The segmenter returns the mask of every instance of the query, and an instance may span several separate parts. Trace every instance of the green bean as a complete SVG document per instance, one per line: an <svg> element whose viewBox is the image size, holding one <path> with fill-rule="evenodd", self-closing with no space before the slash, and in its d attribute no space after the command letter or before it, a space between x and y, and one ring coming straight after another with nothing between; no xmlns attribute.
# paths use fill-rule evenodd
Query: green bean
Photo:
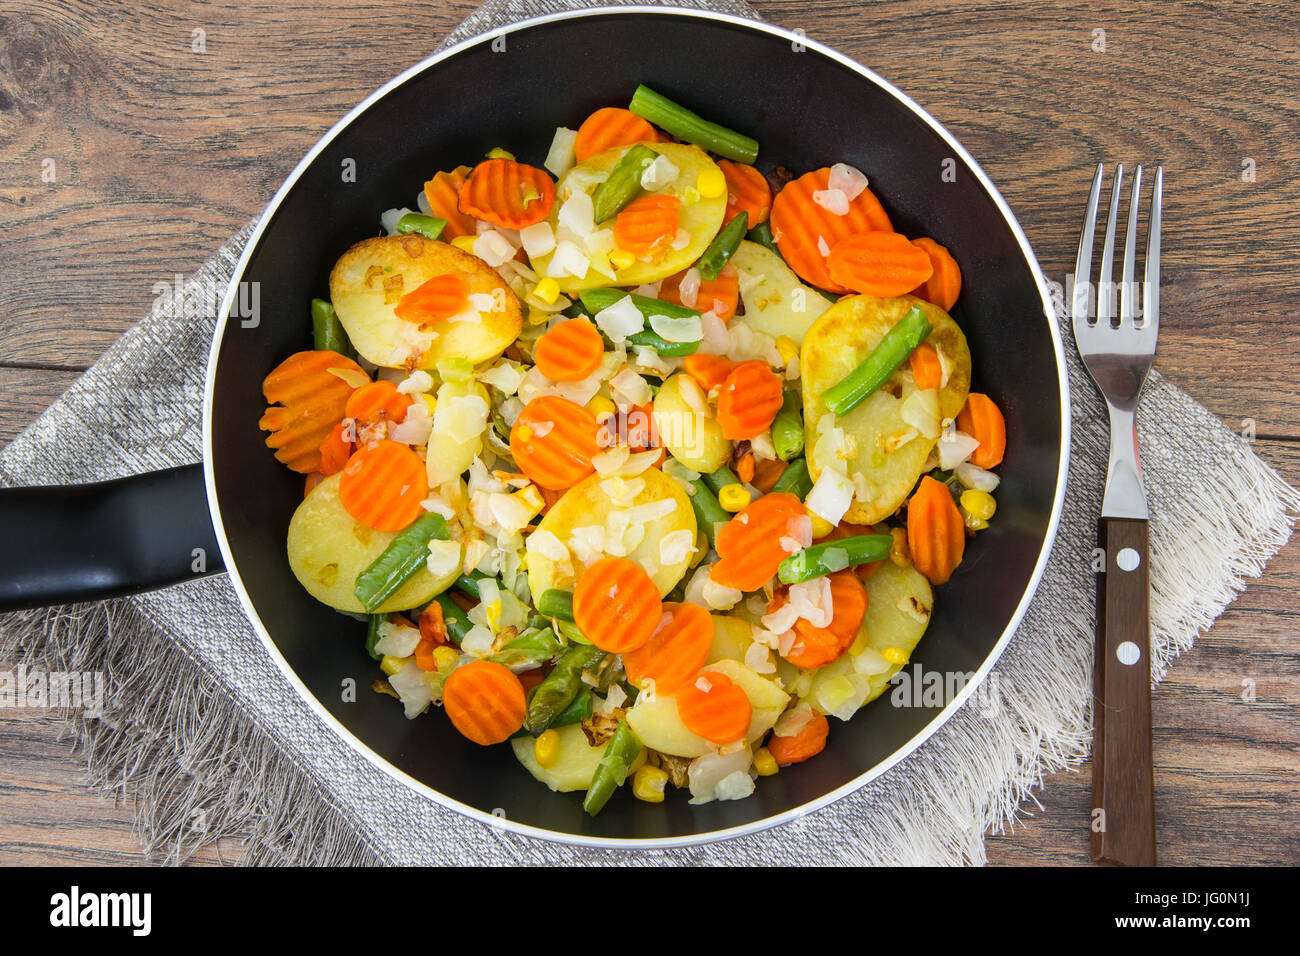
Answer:
<svg viewBox="0 0 1300 956"><path fill-rule="evenodd" d="M582 674L605 659L607 653L591 645L572 645L559 659L552 670L537 687L529 701L524 725L534 737L540 735L571 702L583 688Z"/></svg>
<svg viewBox="0 0 1300 956"><path fill-rule="evenodd" d="M783 584L794 584L863 564L888 558L893 538L889 535L868 534L844 538L814 546L792 555L781 562L778 571L778 577Z"/></svg>
<svg viewBox="0 0 1300 956"><path fill-rule="evenodd" d="M439 239L447 223L446 219L415 213L409 213L402 216L397 225L397 234L418 234L433 241Z"/></svg>
<svg viewBox="0 0 1300 956"><path fill-rule="evenodd" d="M722 508L714 494L702 478L697 478L691 481L693 491L689 496L697 519L697 523L704 532L712 546L715 543L717 525L727 523L733 517Z"/></svg>
<svg viewBox="0 0 1300 956"><path fill-rule="evenodd" d="M746 236L748 240L764 246L779 256L780 254L769 221L765 221L750 229Z"/></svg>
<svg viewBox="0 0 1300 956"><path fill-rule="evenodd" d="M592 716L594 709L594 695L590 689L583 688L565 708L556 715L549 725L551 729L572 725ZM512 735L512 739L532 736L527 728L522 728Z"/></svg>
<svg viewBox="0 0 1300 956"><path fill-rule="evenodd" d="M585 290L579 293L580 300L585 308L593 315L613 305L626 295L630 295L632 302L647 320L652 315L659 315L671 318L687 318L701 316L701 311L617 289L601 288Z"/></svg>
<svg viewBox="0 0 1300 956"><path fill-rule="evenodd" d="M373 612L425 566L429 555L428 543L431 539L448 540L450 533L444 518L437 513L425 513L410 526L395 537L381 555L356 578L354 593L367 612Z"/></svg>
<svg viewBox="0 0 1300 956"><path fill-rule="evenodd" d="M824 393L824 403L837 417L845 415L887 382L896 370L931 332L932 326L920 308L915 306L893 326L876 347L851 373Z"/></svg>
<svg viewBox="0 0 1300 956"><path fill-rule="evenodd" d="M609 176L599 186L593 194L594 220L597 224L604 222L613 217L627 205L641 190L641 178L644 171L658 156L656 152L643 144L637 144L628 149L610 171Z"/></svg>
<svg viewBox="0 0 1300 956"><path fill-rule="evenodd" d="M721 228L700 257L696 264L702 279L709 281L715 280L722 269L734 254L746 232L748 223L748 211L742 211Z"/></svg>
<svg viewBox="0 0 1300 956"><path fill-rule="evenodd" d="M729 485L740 483L740 480L728 466L724 465L713 472L703 476L704 480L715 495L720 494L723 488Z"/></svg>
<svg viewBox="0 0 1300 956"><path fill-rule="evenodd" d="M452 586L462 593L476 600L480 600L478 581L493 577L481 571L472 571L467 574L462 575L456 579Z"/></svg>
<svg viewBox="0 0 1300 956"><path fill-rule="evenodd" d="M379 625L388 619L388 615L370 615L369 617L365 645L367 653L375 660L381 660L383 656L375 650L375 646L380 638L379 631Z"/></svg>
<svg viewBox="0 0 1300 956"><path fill-rule="evenodd" d="M449 637L458 645L473 626L465 611L451 599L449 595L444 593L436 596L434 600L441 607L444 621Z"/></svg>
<svg viewBox="0 0 1300 956"><path fill-rule="evenodd" d="M792 461L773 486L773 492L786 493L791 493L802 499L806 498L812 489L813 483L808 471L806 460L802 458L798 458Z"/></svg>
<svg viewBox="0 0 1300 956"><path fill-rule="evenodd" d="M591 645L591 642L574 623L555 617L551 622L552 627L558 631L563 638L571 644Z"/></svg>
<svg viewBox="0 0 1300 956"><path fill-rule="evenodd" d="M787 388L784 392L782 409L777 415L771 427L772 442L780 460L788 462L800 455L804 447L804 428L802 418L802 403L798 388Z"/></svg>
<svg viewBox="0 0 1300 956"><path fill-rule="evenodd" d="M560 618L571 623L574 619L573 608L573 596L571 592L552 588L543 592L537 602L538 612L546 618Z"/></svg>
<svg viewBox="0 0 1300 956"><path fill-rule="evenodd" d="M331 302L320 299L311 299L311 310L313 325L314 348L318 350L330 350L349 357L355 357L355 352Z"/></svg>
<svg viewBox="0 0 1300 956"><path fill-rule="evenodd" d="M583 803L584 811L593 816L598 814L618 787L622 785L642 748L641 742L628 723L624 720L607 743L605 752L598 765Z"/></svg>
<svg viewBox="0 0 1300 956"><path fill-rule="evenodd" d="M651 347L659 354L666 357L682 357L697 353L701 341L669 342L652 330L647 329L633 334L627 337L627 342L633 345Z"/></svg>
<svg viewBox="0 0 1300 956"><path fill-rule="evenodd" d="M526 632L508 643L488 659L511 668L528 664L539 666L563 651L563 646L550 627L530 633Z"/></svg>
<svg viewBox="0 0 1300 956"><path fill-rule="evenodd" d="M752 165L758 155L759 145L755 139L703 119L694 113L643 85L638 85L629 107L631 111L679 138L729 159Z"/></svg>

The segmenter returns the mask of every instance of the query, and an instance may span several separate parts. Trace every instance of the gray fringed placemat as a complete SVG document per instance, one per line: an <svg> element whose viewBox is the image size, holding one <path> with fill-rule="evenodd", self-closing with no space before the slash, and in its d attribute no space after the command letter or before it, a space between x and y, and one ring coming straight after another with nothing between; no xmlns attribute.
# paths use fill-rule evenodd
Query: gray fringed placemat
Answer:
<svg viewBox="0 0 1300 956"><path fill-rule="evenodd" d="M281 675L243 615L225 575L101 604L11 614L0 621L0 658L46 671L104 672L110 697L103 717L70 716L70 730L87 750L90 786L133 797L141 841L162 860L179 861L208 841L225 836L243 837L250 863L618 863L622 864L979 863L984 861L983 834L1010 821L1044 774L1075 765L1087 755L1090 737L1093 578L1089 564L1109 446L1102 408L1072 349L1068 348L1075 425L1069 486L1059 536L1036 598L982 693L906 760L856 793L770 833L687 849L639 853L584 849L520 837L447 811L377 770L326 727ZM1158 374L1151 375L1139 418L1151 509L1152 656L1155 679L1214 620L1288 538L1300 497L1218 420ZM0 484L13 485L94 481L197 461L201 454L199 412L208 347L215 324L206 295L187 297L182 289L124 336L44 414L0 454ZM446 39L449 44L534 15L583 6L552 1L486 3ZM187 289L224 288L252 228L250 223L192 277ZM753 18L753 10L741 2L709 0L699 6Z"/></svg>

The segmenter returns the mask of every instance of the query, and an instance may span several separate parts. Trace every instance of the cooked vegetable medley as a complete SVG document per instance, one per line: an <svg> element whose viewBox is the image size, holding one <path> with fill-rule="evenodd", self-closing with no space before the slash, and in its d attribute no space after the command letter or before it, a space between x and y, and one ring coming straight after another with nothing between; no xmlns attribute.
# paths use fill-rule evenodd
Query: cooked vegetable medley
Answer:
<svg viewBox="0 0 1300 956"><path fill-rule="evenodd" d="M961 293L961 269L942 244L897 233L862 171L840 162L797 175L755 166L760 144L640 86L627 108L600 108L575 130L559 128L540 168L498 147L476 164L433 173L413 208L385 211L382 235L357 242L332 268L327 298L310 303L315 348L290 356L265 379L267 444L287 467L306 476L306 495L288 527L288 562L311 596L353 617L366 616L364 647L383 672L374 689L397 698L410 719L439 704L455 729L478 746L508 745L528 772L555 791L585 790L584 808L595 815L630 778L630 798L659 803L670 788L689 789L692 803L748 797L762 778L819 755L834 728L878 696L909 660L930 621L934 590L959 567L968 539L991 522L1006 438L1003 416L991 397L971 392L971 358L963 332L948 314Z"/></svg>

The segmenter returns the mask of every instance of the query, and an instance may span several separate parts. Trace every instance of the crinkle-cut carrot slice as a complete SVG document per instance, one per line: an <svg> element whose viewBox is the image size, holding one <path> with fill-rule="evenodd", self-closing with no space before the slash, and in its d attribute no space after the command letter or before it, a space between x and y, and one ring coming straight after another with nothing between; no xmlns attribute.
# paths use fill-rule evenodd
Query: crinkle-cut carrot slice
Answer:
<svg viewBox="0 0 1300 956"><path fill-rule="evenodd" d="M684 358L684 369L706 392L722 387L727 378L739 363L724 356L705 353L696 353Z"/></svg>
<svg viewBox="0 0 1300 956"><path fill-rule="evenodd" d="M430 208L430 215L443 219L447 222L439 238L445 241L464 236L476 236L477 228L474 218L459 209L460 191L470 172L470 166L461 166L449 172L438 172L425 184L424 193Z"/></svg>
<svg viewBox="0 0 1300 956"><path fill-rule="evenodd" d="M866 589L853 571L848 569L829 575L833 613L832 621L824 627L817 627L802 617L794 624L795 640L783 657L796 666L807 669L820 667L835 661L845 653L852 644L865 616L868 600ZM774 610L784 605L789 595L783 594L773 602L770 609Z"/></svg>
<svg viewBox="0 0 1300 956"><path fill-rule="evenodd" d="M319 470L321 445L344 416L345 406L354 388L328 369L334 369L365 375L356 362L333 351L316 350L296 353L285 360L264 379L263 392L270 405L259 421L259 427L270 432L265 443L275 451L275 457L294 471L307 475Z"/></svg>
<svg viewBox="0 0 1300 956"><path fill-rule="evenodd" d="M601 451L598 435L599 426L593 414L586 408L567 399L556 396L544 396L531 400L520 414L511 430L510 441L511 454L520 470L540 487L558 491L569 488L593 472L592 458Z"/></svg>
<svg viewBox="0 0 1300 956"><path fill-rule="evenodd" d="M695 309L701 312L712 311L725 323L735 314L739 299L738 271L729 263L723 267L716 278L712 280L700 279L697 295L692 303L686 303L681 299L680 285L689 270L684 270L663 280L660 286L658 297L662 301Z"/></svg>
<svg viewBox="0 0 1300 956"><path fill-rule="evenodd" d="M605 107L595 111L581 124L574 141L575 160L580 163L596 154L618 146L630 145L640 142L657 142L661 140L658 132L648 121L627 109L615 107Z"/></svg>
<svg viewBox="0 0 1300 956"><path fill-rule="evenodd" d="M666 249L676 239L680 215L680 200L675 196L659 194L648 194L633 200L615 217L614 236L616 246L639 257L645 257L660 249Z"/></svg>
<svg viewBox="0 0 1300 956"><path fill-rule="evenodd" d="M658 589L648 574L639 564L622 557L604 557L588 567L579 578L573 594L574 621L585 636L596 646L611 653L628 653L644 646L652 637L662 618L662 604Z"/></svg>
<svg viewBox="0 0 1300 956"><path fill-rule="evenodd" d="M526 711L526 697L524 688L519 678L503 665L479 659L458 667L446 679L443 694L443 706L454 727L469 740L484 746L503 742L522 727Z"/></svg>
<svg viewBox="0 0 1300 956"><path fill-rule="evenodd" d="M981 468L990 469L1002 463L1006 446L1006 430L1004 417L996 403L985 394L972 392L968 396L966 404L958 415L957 424L958 429L970 435L980 442L979 446L970 456L971 463Z"/></svg>
<svg viewBox="0 0 1300 956"><path fill-rule="evenodd" d="M381 420L399 423L403 421L412 403L411 397L407 394L398 391L395 383L387 380L381 380L360 387L349 397L344 414L358 423L369 423Z"/></svg>
<svg viewBox="0 0 1300 956"><path fill-rule="evenodd" d="M911 293L945 310L950 312L961 292L961 271L955 259L946 248L930 238L919 238L911 241L915 245L925 251L930 258L933 268L933 275Z"/></svg>
<svg viewBox="0 0 1300 956"><path fill-rule="evenodd" d="M822 752L825 748L829 732L829 722L823 714L813 711L811 718L798 732L790 736L780 737L774 734L768 739L767 748L779 766L787 766L805 761Z"/></svg>
<svg viewBox="0 0 1300 956"><path fill-rule="evenodd" d="M833 281L859 293L885 298L903 295L926 281L933 274L933 266L928 254L900 234L880 231L872 231L844 237L834 244L826 261L827 270Z"/></svg>
<svg viewBox="0 0 1300 956"><path fill-rule="evenodd" d="M504 228L517 230L543 221L550 213L555 201L555 183L546 171L509 159L488 159L474 168L460 190L459 207L462 212Z"/></svg>
<svg viewBox="0 0 1300 956"><path fill-rule="evenodd" d="M827 269L826 258L835 243L846 236L874 230L893 232L892 224L876 196L867 188L848 203L848 211L840 216L813 200L813 193L828 190L830 167L825 167L788 182L773 199L770 222L779 250L790 266L804 280L817 287L842 294L851 290L834 282Z"/></svg>
<svg viewBox="0 0 1300 956"><path fill-rule="evenodd" d="M604 342L596 326L584 316L559 322L543 334L534 347L533 357L538 370L552 381L565 382L580 381L589 377L600 367L604 352Z"/></svg>
<svg viewBox="0 0 1300 956"><path fill-rule="evenodd" d="M741 212L748 213L748 228L753 228L768 220L772 202L772 192L766 177L753 166L721 158L718 163L726 179L728 194L726 210L724 216L724 225Z"/></svg>
<svg viewBox="0 0 1300 956"><path fill-rule="evenodd" d="M719 393L716 418L724 436L731 441L752 439L763 433L772 423L783 404L783 381L765 361L756 359L740 363L726 378Z"/></svg>
<svg viewBox="0 0 1300 956"><path fill-rule="evenodd" d="M392 440L381 440L361 447L351 457L342 472L339 488L339 499L345 510L360 523L380 531L401 531L423 513L421 504L428 495L427 473L424 461L408 446Z"/></svg>
<svg viewBox="0 0 1300 956"><path fill-rule="evenodd" d="M333 475L344 468L353 450L353 443L349 437L351 431L348 427L346 421L342 421L333 428L320 446L320 454L319 473L323 476Z"/></svg>
<svg viewBox="0 0 1300 956"><path fill-rule="evenodd" d="M628 678L634 686L641 687L643 681L653 680L656 693L672 694L706 663L713 637L713 623L709 612L695 603L665 602L662 606L663 616L648 642L637 649L624 654L623 661Z"/></svg>
<svg viewBox="0 0 1300 956"><path fill-rule="evenodd" d="M744 691L722 672L702 670L685 683L674 695L679 715L688 730L717 744L727 744L741 739L748 731L752 716L752 706Z"/></svg>
<svg viewBox="0 0 1300 956"><path fill-rule="evenodd" d="M909 358L909 365L918 389L938 389L942 387L943 375L942 365L936 350L929 342L923 342L913 352Z"/></svg>
<svg viewBox="0 0 1300 956"><path fill-rule="evenodd" d="M716 540L716 549L721 558L711 567L711 580L717 584L745 591L755 591L763 587L776 573L781 561L798 550L799 530L797 522L808 514L802 502L795 494L774 493L761 496L739 512L719 530Z"/></svg>
<svg viewBox="0 0 1300 956"><path fill-rule="evenodd" d="M464 276L452 273L431 277L419 286L402 296L394 308L394 313L399 319L412 322L424 327L458 314L466 310L468 304L469 284Z"/></svg>
<svg viewBox="0 0 1300 956"><path fill-rule="evenodd" d="M907 506L907 537L914 567L936 585L945 583L962 560L965 542L965 528L963 520L946 485L927 475L922 478Z"/></svg>

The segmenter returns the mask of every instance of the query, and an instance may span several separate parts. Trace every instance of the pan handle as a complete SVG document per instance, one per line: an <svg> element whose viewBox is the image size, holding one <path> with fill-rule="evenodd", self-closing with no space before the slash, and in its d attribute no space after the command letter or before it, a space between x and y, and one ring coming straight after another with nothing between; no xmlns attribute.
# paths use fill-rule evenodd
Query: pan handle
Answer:
<svg viewBox="0 0 1300 956"><path fill-rule="evenodd" d="M0 489L0 610L4 611L108 598L156 589L225 569L209 514L202 465L196 464L101 483Z"/></svg>

